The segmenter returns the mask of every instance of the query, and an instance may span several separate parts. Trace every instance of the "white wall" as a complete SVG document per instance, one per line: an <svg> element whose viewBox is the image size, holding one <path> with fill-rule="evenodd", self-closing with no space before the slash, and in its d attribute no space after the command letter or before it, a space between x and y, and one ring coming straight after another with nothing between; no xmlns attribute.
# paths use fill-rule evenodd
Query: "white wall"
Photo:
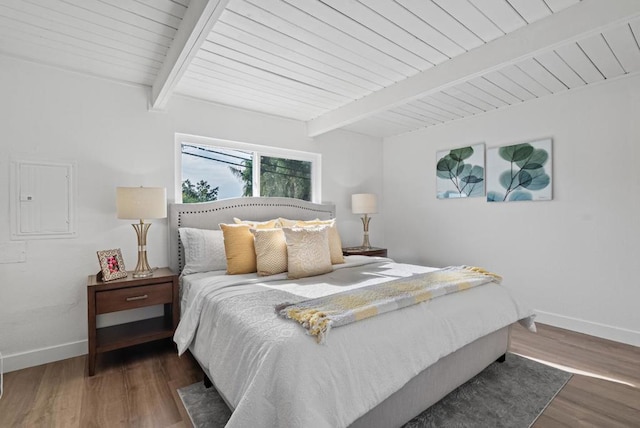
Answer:
<svg viewBox="0 0 640 428"><path fill-rule="evenodd" d="M638 114L640 107L640 76L636 75L548 97L524 104L388 139L383 144L384 155L385 235L388 248L397 259L437 266L468 264L484 266L503 275L507 284L520 292L539 313L539 321L640 346L640 284L636 270L640 256L640 129ZM484 142L491 147L535 140L544 137L553 137L553 202L488 203L482 198L463 200L437 200L435 196L436 151Z"/></svg>
<svg viewBox="0 0 640 428"><path fill-rule="evenodd" d="M115 214L115 186L165 186L170 192L174 185L174 134L178 132L321 153L323 168L323 200L336 203L340 231L346 244L356 244L361 238L361 226L350 212L350 194L355 191L381 192L381 140L347 132L333 132L315 140L307 138L304 123L214 105L181 97L173 97L166 113L152 113L147 110L148 88L116 83L0 56L0 116L2 135L0 141L0 243L8 243L10 236L9 207L9 163L12 155L27 155L34 158L70 160L77 162L78 195L78 236L74 239L29 240L25 263L0 264L0 351L5 357L5 371L86 353L87 324L86 319L86 277L98 271L97 250L121 247L126 267L133 268L136 260L136 238L129 221L117 220ZM166 220L155 220L149 232L148 253L151 266L168 265ZM382 228L372 231L372 239L382 240Z"/></svg>

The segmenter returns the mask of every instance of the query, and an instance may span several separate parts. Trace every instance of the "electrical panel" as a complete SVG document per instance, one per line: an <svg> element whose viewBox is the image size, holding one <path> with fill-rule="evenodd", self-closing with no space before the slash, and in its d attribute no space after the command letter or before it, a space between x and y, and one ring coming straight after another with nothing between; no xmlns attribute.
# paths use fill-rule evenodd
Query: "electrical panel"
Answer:
<svg viewBox="0 0 640 428"><path fill-rule="evenodd" d="M12 164L11 206L12 228L12 239L70 238L76 236L75 219L75 185L74 181L75 167L74 163L63 163L44 161L25 160L13 159Z"/></svg>

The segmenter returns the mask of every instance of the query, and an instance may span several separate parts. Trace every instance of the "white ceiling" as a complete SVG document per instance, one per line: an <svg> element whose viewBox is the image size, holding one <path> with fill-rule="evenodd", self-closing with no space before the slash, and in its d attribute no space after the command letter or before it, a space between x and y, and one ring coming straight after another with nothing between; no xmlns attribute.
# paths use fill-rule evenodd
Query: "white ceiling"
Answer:
<svg viewBox="0 0 640 428"><path fill-rule="evenodd" d="M150 101L151 109L163 109L175 93L228 105L306 121L310 137L338 128L384 137L431 126L640 71L640 0L196 0L0 0L0 53L112 79L152 86Z"/></svg>

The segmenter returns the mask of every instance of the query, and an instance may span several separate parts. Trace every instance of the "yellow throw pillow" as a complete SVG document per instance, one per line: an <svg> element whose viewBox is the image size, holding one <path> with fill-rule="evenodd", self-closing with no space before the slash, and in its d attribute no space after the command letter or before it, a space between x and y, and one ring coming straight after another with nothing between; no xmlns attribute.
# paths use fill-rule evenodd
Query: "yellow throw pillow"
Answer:
<svg viewBox="0 0 640 428"><path fill-rule="evenodd" d="M326 225L329 226L328 236L331 260L332 264L340 264L344 263L344 258L343 256L341 239L338 231L335 219L327 220L323 220L315 219L317 220L305 221L300 221L296 222L296 226L302 227L322 225Z"/></svg>
<svg viewBox="0 0 640 428"><path fill-rule="evenodd" d="M294 279L301 278L323 274L332 271L332 267L329 249L328 226L313 226L315 227L289 228L282 229L285 235L287 248L288 272L288 278Z"/></svg>
<svg viewBox="0 0 640 428"><path fill-rule="evenodd" d="M243 220L234 217L233 219L236 224L244 224L248 225L252 228L257 229L269 229L278 227L278 219L269 220L264 222L247 220Z"/></svg>
<svg viewBox="0 0 640 428"><path fill-rule="evenodd" d="M250 226L246 224L220 224L219 226L223 233L226 260L227 262L227 274L233 275L256 272L256 257L254 243L254 237L250 230Z"/></svg>
<svg viewBox="0 0 640 428"><path fill-rule="evenodd" d="M254 241L256 258L256 262L258 275L265 276L286 272L288 267L287 248L284 231L278 227L273 229L250 229L254 236Z"/></svg>

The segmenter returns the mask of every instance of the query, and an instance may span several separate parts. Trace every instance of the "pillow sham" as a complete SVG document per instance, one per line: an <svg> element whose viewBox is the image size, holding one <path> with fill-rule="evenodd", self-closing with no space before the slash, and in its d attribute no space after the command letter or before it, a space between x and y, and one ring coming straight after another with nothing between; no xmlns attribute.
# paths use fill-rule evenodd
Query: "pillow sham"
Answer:
<svg viewBox="0 0 640 428"><path fill-rule="evenodd" d="M301 220L292 220L281 217L277 219L278 223L278 227L287 228L291 228L296 226L296 224Z"/></svg>
<svg viewBox="0 0 640 428"><path fill-rule="evenodd" d="M305 221L300 221L296 222L296 226L306 227L309 226L325 225L329 226L328 233L329 244L331 260L331 264L341 264L345 262L342 250L342 245L341 240L335 219L327 220L323 220L315 219L317 220Z"/></svg>
<svg viewBox="0 0 640 428"><path fill-rule="evenodd" d="M227 266L227 274L232 275L256 272L256 259L254 241L254 237L250 230L249 224L225 224L221 223L219 226L223 233L225 254Z"/></svg>
<svg viewBox="0 0 640 428"><path fill-rule="evenodd" d="M323 274L332 271L331 257L330 257L328 233L328 226L312 226L308 227L282 228L285 235L287 250L288 274L288 278L295 279Z"/></svg>
<svg viewBox="0 0 640 428"><path fill-rule="evenodd" d="M185 264L182 271L185 275L194 273L218 270L225 270L227 267L222 230L211 230L192 228L179 228L179 235L184 250Z"/></svg>
<svg viewBox="0 0 640 428"><path fill-rule="evenodd" d="M279 227L278 219L274 219L266 221L260 222L261 221L242 220L238 218L234 217L233 219L236 224L246 224L253 228L258 229L269 229Z"/></svg>
<svg viewBox="0 0 640 428"><path fill-rule="evenodd" d="M256 266L258 275L263 276L273 275L287 271L288 265L287 247L284 231L278 227L273 229L250 229L254 236L254 241L256 260Z"/></svg>

